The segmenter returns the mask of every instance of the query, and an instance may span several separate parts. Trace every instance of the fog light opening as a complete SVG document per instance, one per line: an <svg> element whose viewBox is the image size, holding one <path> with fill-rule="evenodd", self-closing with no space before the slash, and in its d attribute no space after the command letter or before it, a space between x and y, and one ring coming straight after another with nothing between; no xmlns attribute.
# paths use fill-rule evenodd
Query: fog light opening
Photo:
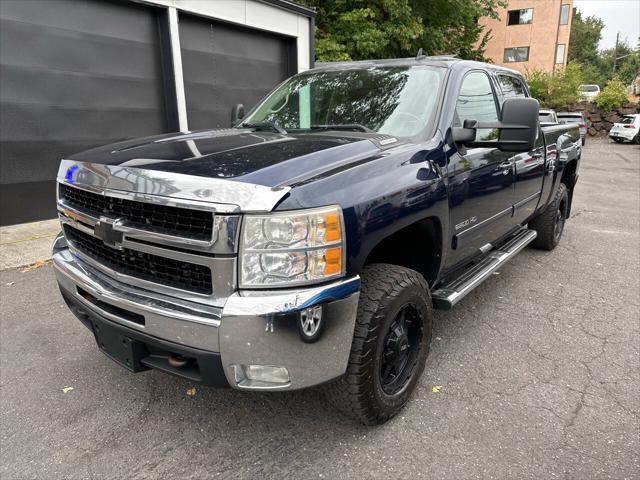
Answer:
<svg viewBox="0 0 640 480"><path fill-rule="evenodd" d="M263 388L288 386L290 383L290 377L287 368L281 366L263 365L233 365L236 384L241 387Z"/></svg>

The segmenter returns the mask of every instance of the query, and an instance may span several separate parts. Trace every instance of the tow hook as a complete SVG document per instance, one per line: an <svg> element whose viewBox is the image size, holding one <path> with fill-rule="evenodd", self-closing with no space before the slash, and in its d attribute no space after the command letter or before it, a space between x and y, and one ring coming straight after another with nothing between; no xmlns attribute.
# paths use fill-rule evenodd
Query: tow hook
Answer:
<svg viewBox="0 0 640 480"><path fill-rule="evenodd" d="M168 363L173 367L178 368L182 368L186 366L189 362L189 359L184 357L180 355L171 355L168 359Z"/></svg>

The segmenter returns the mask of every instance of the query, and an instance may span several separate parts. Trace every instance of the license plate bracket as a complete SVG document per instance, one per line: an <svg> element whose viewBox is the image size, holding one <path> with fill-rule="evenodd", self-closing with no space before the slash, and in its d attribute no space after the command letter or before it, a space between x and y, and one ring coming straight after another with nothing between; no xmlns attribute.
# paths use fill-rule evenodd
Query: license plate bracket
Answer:
<svg viewBox="0 0 640 480"><path fill-rule="evenodd" d="M115 328L104 323L92 322L93 332L99 349L111 359L125 368L133 372L138 372L150 369L139 361L150 354L143 343L123 335Z"/></svg>

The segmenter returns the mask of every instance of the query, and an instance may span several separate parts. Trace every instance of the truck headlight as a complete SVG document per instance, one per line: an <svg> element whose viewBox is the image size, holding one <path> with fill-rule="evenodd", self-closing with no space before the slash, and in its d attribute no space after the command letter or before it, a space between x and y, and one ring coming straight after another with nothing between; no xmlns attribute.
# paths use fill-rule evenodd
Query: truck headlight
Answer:
<svg viewBox="0 0 640 480"><path fill-rule="evenodd" d="M336 206L256 215L250 213L244 216L241 235L240 254L240 288L251 288L300 285L314 283L342 276L345 268L344 222L341 208Z"/></svg>

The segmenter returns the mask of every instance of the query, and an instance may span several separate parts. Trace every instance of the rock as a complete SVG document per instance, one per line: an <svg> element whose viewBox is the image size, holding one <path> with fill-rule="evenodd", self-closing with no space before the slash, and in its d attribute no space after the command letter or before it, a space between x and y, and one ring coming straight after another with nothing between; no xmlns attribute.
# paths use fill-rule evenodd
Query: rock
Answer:
<svg viewBox="0 0 640 480"><path fill-rule="evenodd" d="M589 128L593 125L592 124L591 120L588 120L587 118L586 123L587 128Z"/></svg>
<svg viewBox="0 0 640 480"><path fill-rule="evenodd" d="M588 132L590 136L595 136L597 134L597 130L596 132L595 128L592 127L588 129Z"/></svg>
<svg viewBox="0 0 640 480"><path fill-rule="evenodd" d="M605 119L607 122L614 123L618 122L620 120L620 116L619 115L615 113L611 113L605 117Z"/></svg>
<svg viewBox="0 0 640 480"><path fill-rule="evenodd" d="M623 115L632 114L636 113L635 112L635 108L629 108L625 107L619 109L618 112Z"/></svg>
<svg viewBox="0 0 640 480"><path fill-rule="evenodd" d="M593 126L594 129L599 132L600 131L601 131L603 127L602 122L597 122L599 123L594 123Z"/></svg>
<svg viewBox="0 0 640 480"><path fill-rule="evenodd" d="M602 120L602 116L599 114L595 114L590 116L590 120L595 123L603 121Z"/></svg>

